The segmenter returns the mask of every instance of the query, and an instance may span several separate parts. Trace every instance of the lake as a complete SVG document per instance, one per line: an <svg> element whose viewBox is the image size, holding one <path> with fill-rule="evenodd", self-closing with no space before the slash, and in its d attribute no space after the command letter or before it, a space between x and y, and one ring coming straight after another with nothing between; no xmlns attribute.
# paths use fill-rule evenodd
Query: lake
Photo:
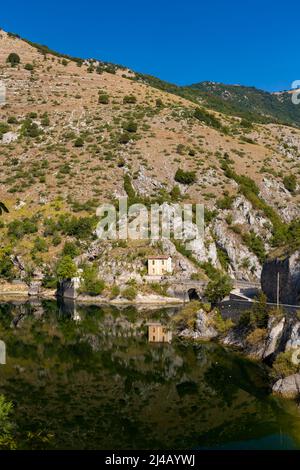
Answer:
<svg viewBox="0 0 300 470"><path fill-rule="evenodd" d="M270 393L267 369L261 364L256 363L231 350L214 343L192 343L174 338L170 344L154 344L147 341L147 321L162 319L166 321L174 314L174 308L139 310L133 307L119 308L107 306L76 306L71 303L60 305L53 301L31 302L0 302L0 338L6 345L6 364L0 365L0 393L14 404L11 419L18 447L28 449L154 449L300 449L300 410L294 402L273 397Z"/></svg>

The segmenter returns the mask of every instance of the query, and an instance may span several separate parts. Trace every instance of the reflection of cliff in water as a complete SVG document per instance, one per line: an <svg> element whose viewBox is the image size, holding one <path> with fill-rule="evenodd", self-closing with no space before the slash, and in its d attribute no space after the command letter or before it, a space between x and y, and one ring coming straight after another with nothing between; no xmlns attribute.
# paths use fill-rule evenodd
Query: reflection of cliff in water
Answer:
<svg viewBox="0 0 300 470"><path fill-rule="evenodd" d="M281 430L288 433L299 429L296 406L270 398L264 367L247 360L213 343L195 344L174 341L170 344L148 344L146 323L151 318L167 322L171 312L167 309L137 311L134 307L121 308L75 305L69 302L58 305L50 301L32 304L0 305L0 336L6 343L8 351L7 365L1 366L0 392L14 402L17 423L22 432L41 429L54 435L50 444L31 444L56 448L141 449L185 449L263 437L276 434Z"/></svg>

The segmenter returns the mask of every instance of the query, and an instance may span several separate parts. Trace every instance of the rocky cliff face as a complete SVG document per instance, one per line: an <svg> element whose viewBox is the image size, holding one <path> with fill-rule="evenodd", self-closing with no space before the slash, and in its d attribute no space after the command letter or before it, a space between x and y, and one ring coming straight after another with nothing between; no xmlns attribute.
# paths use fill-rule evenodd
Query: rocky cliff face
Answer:
<svg viewBox="0 0 300 470"><path fill-rule="evenodd" d="M257 330L260 334L256 336L255 341L252 334L252 338L248 328L236 326L230 330L222 340L224 344L237 347L243 350L248 355L256 359L263 360L269 363L272 363L280 353L294 350L300 347L300 321L293 314L280 317L274 315L270 316L266 329Z"/></svg>
<svg viewBox="0 0 300 470"><path fill-rule="evenodd" d="M266 261L263 266L261 277L261 283L263 292L267 295L268 300L275 303L277 300L277 285L279 282L279 299L280 303L296 305L300 303L300 252L296 250L293 254L282 259L276 258L275 259Z"/></svg>

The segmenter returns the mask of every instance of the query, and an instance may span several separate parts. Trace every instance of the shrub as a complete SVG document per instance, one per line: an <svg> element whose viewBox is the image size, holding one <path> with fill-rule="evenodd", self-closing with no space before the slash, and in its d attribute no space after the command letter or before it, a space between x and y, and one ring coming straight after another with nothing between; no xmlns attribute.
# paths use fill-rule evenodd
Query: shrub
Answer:
<svg viewBox="0 0 300 470"><path fill-rule="evenodd" d="M120 289L118 285L113 285L111 289L110 298L111 299L113 299L119 296L120 292Z"/></svg>
<svg viewBox="0 0 300 470"><path fill-rule="evenodd" d="M4 134L9 131L10 128L8 124L4 122L0 122L0 139L2 139L3 134Z"/></svg>
<svg viewBox="0 0 300 470"><path fill-rule="evenodd" d="M264 243L262 239L252 231L250 231L250 232L243 235L243 240L249 249L251 251L255 254L261 263L263 263L266 257L266 253Z"/></svg>
<svg viewBox="0 0 300 470"><path fill-rule="evenodd" d="M41 125L45 127L46 127L50 125L50 121L49 117L47 113L44 113L41 120Z"/></svg>
<svg viewBox="0 0 300 470"><path fill-rule="evenodd" d="M24 69L28 71L32 71L34 70L34 66L32 64L28 63L26 65L25 63Z"/></svg>
<svg viewBox="0 0 300 470"><path fill-rule="evenodd" d="M38 227L35 219L33 218L30 219L28 218L18 220L14 220L8 224L8 235L14 238L18 238L20 239L24 236L28 234L32 234L37 232L38 231Z"/></svg>
<svg viewBox="0 0 300 470"><path fill-rule="evenodd" d="M130 121L123 126L124 130L130 133L135 133L137 130L137 125L134 121Z"/></svg>
<svg viewBox="0 0 300 470"><path fill-rule="evenodd" d="M101 104L108 104L109 102L109 96L107 94L101 93L103 94L99 94L98 103Z"/></svg>
<svg viewBox="0 0 300 470"><path fill-rule="evenodd" d="M283 352L278 355L273 363L272 368L272 373L273 377L277 379L286 377L290 375L292 375L298 372L299 370L299 365L294 364L292 361L292 357L293 351L285 351L287 352Z"/></svg>
<svg viewBox="0 0 300 470"><path fill-rule="evenodd" d="M258 345L259 344L266 339L267 331L266 329L262 328L257 328L247 335L246 340L249 345L254 346Z"/></svg>
<svg viewBox="0 0 300 470"><path fill-rule="evenodd" d="M13 279L13 275L14 267L10 257L11 253L11 249L9 247L5 247L0 249L0 277L9 280Z"/></svg>
<svg viewBox="0 0 300 470"><path fill-rule="evenodd" d="M217 129L222 129L222 126L220 121L212 114L208 112L202 108L196 108L194 113L194 117L198 120L202 122L211 127L213 127Z"/></svg>
<svg viewBox="0 0 300 470"><path fill-rule="evenodd" d="M175 181L180 182L178 183L189 185L195 183L196 179L196 175L195 172L185 171L179 168L176 172L175 177L174 176Z"/></svg>
<svg viewBox="0 0 300 470"><path fill-rule="evenodd" d="M44 238L38 237L34 239L34 250L38 251L39 252L46 252L48 251L48 247L46 242Z"/></svg>
<svg viewBox="0 0 300 470"><path fill-rule="evenodd" d="M80 251L76 244L72 242L66 242L64 245L63 252L62 252L64 256L67 255L71 257L72 258L74 258L80 254Z"/></svg>
<svg viewBox="0 0 300 470"><path fill-rule="evenodd" d="M77 148L85 146L84 145L84 141L82 137L78 137L75 141L74 143L74 147L78 147Z"/></svg>
<svg viewBox="0 0 300 470"><path fill-rule="evenodd" d="M13 67L19 64L20 62L20 58L18 54L14 53L10 53L6 60L6 62L11 64L12 68Z"/></svg>
<svg viewBox="0 0 300 470"><path fill-rule="evenodd" d="M252 129L253 125L253 123L248 120L244 119L242 119L240 123L240 126L246 129Z"/></svg>
<svg viewBox="0 0 300 470"><path fill-rule="evenodd" d="M78 218L74 217L68 218L64 216L60 216L58 226L64 234L75 237L79 239L86 239L90 238L96 226L97 222L96 217L82 217Z"/></svg>
<svg viewBox="0 0 300 470"><path fill-rule="evenodd" d="M32 121L30 117L28 117L23 121L21 129L21 135L26 136L24 137L29 137L33 138L38 137L41 133L42 132L39 128L37 124L33 122Z"/></svg>
<svg viewBox="0 0 300 470"><path fill-rule="evenodd" d="M125 104L135 104L137 101L136 97L133 95L126 95L125 97L124 95L123 102Z"/></svg>
<svg viewBox="0 0 300 470"><path fill-rule="evenodd" d="M83 280L80 289L80 291L88 294L93 296L98 295L100 295L103 291L105 287L105 284L103 280L99 279L98 275L98 271L96 266L90 266L88 265L84 267L83 272L82 278Z"/></svg>
<svg viewBox="0 0 300 470"><path fill-rule="evenodd" d="M167 286L159 283L151 283L150 286L152 291L156 293L158 295L163 296L167 296Z"/></svg>
<svg viewBox="0 0 300 470"><path fill-rule="evenodd" d="M127 144L131 139L131 137L129 133L127 132L125 132L121 134L119 138L119 143L122 144Z"/></svg>
<svg viewBox="0 0 300 470"><path fill-rule="evenodd" d="M181 198L181 194L180 189L178 185L175 185L170 192L170 194L171 200L175 202L180 200Z"/></svg>
<svg viewBox="0 0 300 470"><path fill-rule="evenodd" d="M61 237L59 235L55 234L52 240L52 242L53 246L57 246L60 245L60 244L62 241Z"/></svg>
<svg viewBox="0 0 300 470"><path fill-rule="evenodd" d="M185 151L185 146L182 144L178 144L177 147L176 152L180 155L184 155Z"/></svg>
<svg viewBox="0 0 300 470"><path fill-rule="evenodd" d="M213 312L213 316L212 323L215 328L219 333L224 334L231 328L235 325L234 324L232 320L228 318L226 319L223 318L219 310L215 309Z"/></svg>
<svg viewBox="0 0 300 470"><path fill-rule="evenodd" d="M283 183L286 189L293 194L295 192L297 185L297 180L295 175L287 175L289 176L285 176L283 180Z"/></svg>
<svg viewBox="0 0 300 470"><path fill-rule="evenodd" d="M56 289L57 285L57 279L55 275L48 270L47 270L42 281L42 285L44 288L51 289Z"/></svg>
<svg viewBox="0 0 300 470"><path fill-rule="evenodd" d="M7 120L7 123L10 124L17 124L18 122L17 118L14 116L9 116Z"/></svg>
<svg viewBox="0 0 300 470"><path fill-rule="evenodd" d="M224 196L224 197L217 200L217 206L218 208L223 210L228 209L230 209L232 205L234 197L227 195Z"/></svg>
<svg viewBox="0 0 300 470"><path fill-rule="evenodd" d="M0 395L0 444L1 450L15 450L17 446L14 438L15 430L15 425L11 420L11 416L13 409L13 403L5 399L4 395Z"/></svg>
<svg viewBox="0 0 300 470"><path fill-rule="evenodd" d="M266 329L268 324L269 317L269 313L267 307L267 299L264 293L261 292L258 297L251 310L243 312L240 317L238 325L241 327L245 327L253 330L257 328L260 329Z"/></svg>
<svg viewBox="0 0 300 470"><path fill-rule="evenodd" d="M133 300L136 298L137 292L136 288L133 286L127 286L122 292L122 296L127 299L132 301Z"/></svg>

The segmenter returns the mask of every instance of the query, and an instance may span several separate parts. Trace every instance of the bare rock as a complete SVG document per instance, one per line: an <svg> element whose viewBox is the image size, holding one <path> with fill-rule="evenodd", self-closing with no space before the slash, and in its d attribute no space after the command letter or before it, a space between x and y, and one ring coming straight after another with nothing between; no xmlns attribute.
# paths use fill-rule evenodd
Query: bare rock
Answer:
<svg viewBox="0 0 300 470"><path fill-rule="evenodd" d="M284 397L289 398L295 398L299 396L300 394L300 374L298 373L278 380L278 381L274 384L272 389L273 393L278 394Z"/></svg>

